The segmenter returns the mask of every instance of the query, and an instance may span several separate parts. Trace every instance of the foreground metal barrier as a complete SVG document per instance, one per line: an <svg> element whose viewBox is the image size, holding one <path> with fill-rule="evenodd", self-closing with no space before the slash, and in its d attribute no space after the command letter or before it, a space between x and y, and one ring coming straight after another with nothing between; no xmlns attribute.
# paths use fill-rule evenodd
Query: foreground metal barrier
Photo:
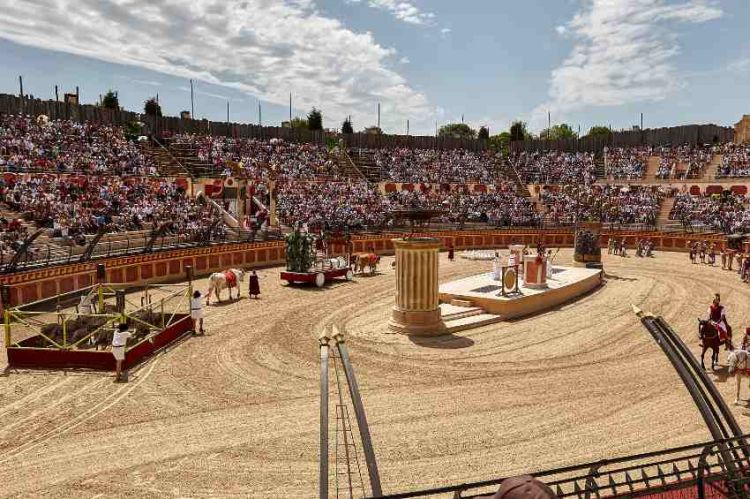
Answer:
<svg viewBox="0 0 750 499"><path fill-rule="evenodd" d="M551 487L559 498L636 497L685 498L748 498L748 486L750 471L742 459L733 458L729 463L722 459L722 448L729 448L729 455L741 455L748 450L743 442L749 435L738 438L727 439L658 451L536 472L531 474ZM472 498L494 494L505 478L372 497L399 498L429 497L446 498ZM731 479L728 470L733 467L740 469L740 475Z"/></svg>

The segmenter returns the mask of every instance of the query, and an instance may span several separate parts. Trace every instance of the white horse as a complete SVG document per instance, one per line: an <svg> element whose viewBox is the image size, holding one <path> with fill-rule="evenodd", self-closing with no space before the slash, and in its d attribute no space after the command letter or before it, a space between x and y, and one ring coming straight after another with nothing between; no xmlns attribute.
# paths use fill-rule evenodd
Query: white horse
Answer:
<svg viewBox="0 0 750 499"><path fill-rule="evenodd" d="M240 288L239 283L244 281L245 272L239 269L228 269L227 271L214 273L209 277L209 287L206 299L206 304L209 305L211 293L214 292L218 302L221 302L220 293L223 289L229 289L229 299L232 300L232 288L237 288L237 298L240 298Z"/></svg>
<svg viewBox="0 0 750 499"><path fill-rule="evenodd" d="M748 363L749 353L745 350L733 350L729 352L728 358L729 374L730 375L734 374L736 383L736 398L734 402L735 405L740 404L740 386L742 378L750 378L750 373L748 370Z"/></svg>

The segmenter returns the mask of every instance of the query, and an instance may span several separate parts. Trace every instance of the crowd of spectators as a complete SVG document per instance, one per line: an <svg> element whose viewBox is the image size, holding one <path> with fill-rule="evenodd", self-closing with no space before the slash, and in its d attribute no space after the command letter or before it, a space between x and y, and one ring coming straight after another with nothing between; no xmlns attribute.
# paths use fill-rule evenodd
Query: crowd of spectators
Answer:
<svg viewBox="0 0 750 499"><path fill-rule="evenodd" d="M648 159L651 155L652 149L649 145L639 147L629 147L605 148L604 154L605 158L605 168L608 178L617 179L634 180L643 178L648 163Z"/></svg>
<svg viewBox="0 0 750 499"><path fill-rule="evenodd" d="M747 206L748 200L746 196L732 193L694 196L688 193L682 193L676 196L675 203L670 214L670 219L681 222L686 228L699 226L727 233L746 232L750 231L750 211Z"/></svg>
<svg viewBox="0 0 750 499"><path fill-rule="evenodd" d="M50 229L50 236L67 239L95 233L104 226L109 232L140 230L169 222L169 232L180 234L194 232L212 223L216 216L209 211L210 207L199 205L174 183L161 179L133 177L39 174L31 174L14 178L5 178L0 185L0 200L24 218L36 223L38 227Z"/></svg>
<svg viewBox="0 0 750 499"><path fill-rule="evenodd" d="M372 151L376 165L380 168L382 179L395 182L464 183L491 183L497 180L496 163L492 152L477 152L461 149L440 150L399 148L397 149L384 149Z"/></svg>
<svg viewBox="0 0 750 499"><path fill-rule="evenodd" d="M448 191L444 190L419 190L393 192L388 194L385 201L387 209L413 208L438 210L444 213L438 220L457 223L468 222L479 222L499 226L533 226L538 224L539 215L528 198L518 196L512 184L506 182L498 185L493 185L485 192L472 191L465 187Z"/></svg>
<svg viewBox="0 0 750 499"><path fill-rule="evenodd" d="M679 146L663 146L654 148L653 153L660 157L660 162L656 177L662 179L686 179L695 178L700 175L711 161L716 151L714 147L710 146L700 146L683 145Z"/></svg>
<svg viewBox="0 0 750 499"><path fill-rule="evenodd" d="M346 181L348 182L281 182L276 185L276 206L278 219L283 225L291 226L299 222L306 223L310 229L327 228L342 228L359 229L382 226L385 220L382 197L366 182Z"/></svg>
<svg viewBox="0 0 750 499"><path fill-rule="evenodd" d="M298 144L275 138L267 140L198 135L176 135L172 139L175 143L191 145L195 150L198 159L211 164L216 172L227 176L238 173L256 180L267 180L272 177L281 180L340 180L340 173L337 159L325 146L307 143ZM231 164L237 164L242 171L233 172Z"/></svg>
<svg viewBox="0 0 750 499"><path fill-rule="evenodd" d="M121 127L89 123L79 123L68 120L49 121L43 116L35 118L27 116L0 114L0 170L19 172L80 172L94 174L135 175L145 176L158 174L155 162L142 148L138 142L126 138Z"/></svg>
<svg viewBox="0 0 750 499"><path fill-rule="evenodd" d="M637 224L654 225L658 216L661 200L669 193L658 187L601 185L579 187L567 186L563 188L543 189L540 194L540 200L544 207L546 220L554 224L570 224L591 219L597 219L605 223L622 224Z"/></svg>
<svg viewBox="0 0 750 499"><path fill-rule="evenodd" d="M544 152L523 152L511 155L509 159L510 163L518 173L524 183L555 184L577 184L589 185L595 181L595 159L593 153L583 152L570 152L546 151Z"/></svg>
<svg viewBox="0 0 750 499"><path fill-rule="evenodd" d="M297 222L304 222L311 228L330 228L367 229L380 228L393 223L388 214L394 210L412 209L433 210L440 212L432 221L451 223L479 222L502 226L528 226L537 224L540 218L529 199L517 195L511 184L492 185L486 192L476 192L465 187L448 190L419 189L398 191L382 194L374 187L364 182L283 182L276 187L277 211L281 223L290 226Z"/></svg>
<svg viewBox="0 0 750 499"><path fill-rule="evenodd" d="M717 177L746 177L750 176L750 145L743 145L727 144L722 149L722 161L717 172Z"/></svg>

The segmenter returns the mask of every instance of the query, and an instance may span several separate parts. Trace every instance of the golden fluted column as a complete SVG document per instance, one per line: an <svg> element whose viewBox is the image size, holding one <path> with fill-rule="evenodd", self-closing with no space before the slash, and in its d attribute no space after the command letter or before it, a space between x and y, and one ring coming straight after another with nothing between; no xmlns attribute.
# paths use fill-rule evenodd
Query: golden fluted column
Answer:
<svg viewBox="0 0 750 499"><path fill-rule="evenodd" d="M425 336L446 334L445 326L441 318L438 294L438 253L441 246L441 240L433 238L393 239L396 255L396 300L389 323L389 328L400 333Z"/></svg>

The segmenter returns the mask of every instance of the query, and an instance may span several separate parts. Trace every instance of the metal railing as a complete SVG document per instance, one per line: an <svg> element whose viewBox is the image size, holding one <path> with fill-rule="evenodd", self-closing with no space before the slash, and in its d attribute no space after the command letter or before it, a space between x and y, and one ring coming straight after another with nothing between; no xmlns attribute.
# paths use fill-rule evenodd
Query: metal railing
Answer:
<svg viewBox="0 0 750 499"><path fill-rule="evenodd" d="M668 494L672 497L701 498L713 497L732 498L748 497L748 484L750 477L744 458L736 458L747 450L744 437L725 439L623 457L608 459L532 473L534 477L548 485L559 498L630 497L644 497ZM506 478L488 480L407 492L388 494L379 497L392 499L424 497L465 498L474 498L495 492ZM730 468L740 468L740 473L730 477ZM719 452L724 448L730 448L731 453ZM730 461L726 462L722 455L729 456Z"/></svg>
<svg viewBox="0 0 750 499"><path fill-rule="evenodd" d="M94 248L87 248L93 240L87 240L86 246L76 245L73 241L61 242L46 242L33 244L15 264L11 266L11 260L0 251L0 274L46 267L54 265L63 265L120 256L128 256L160 251L203 247L226 244L277 241L283 238L280 229L271 229L259 231L239 230L227 230L220 233L215 232L208 234L205 229L177 233L160 235L152 242L153 234L148 231L110 233L95 242Z"/></svg>

